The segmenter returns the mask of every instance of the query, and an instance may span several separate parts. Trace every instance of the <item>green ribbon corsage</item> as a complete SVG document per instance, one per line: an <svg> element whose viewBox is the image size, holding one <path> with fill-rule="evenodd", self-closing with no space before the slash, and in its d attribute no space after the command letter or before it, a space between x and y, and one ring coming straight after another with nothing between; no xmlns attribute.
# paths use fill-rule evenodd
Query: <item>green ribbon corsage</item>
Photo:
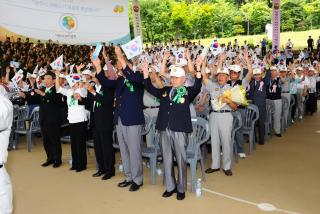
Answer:
<svg viewBox="0 0 320 214"><path fill-rule="evenodd" d="M45 89L45 93L51 94L52 93L51 89Z"/></svg>
<svg viewBox="0 0 320 214"><path fill-rule="evenodd" d="M70 107L77 104L77 100L75 99L73 95L72 95L69 103L69 107Z"/></svg>
<svg viewBox="0 0 320 214"><path fill-rule="evenodd" d="M134 87L132 83L130 83L126 78L124 82L125 83L127 88L128 88L130 92L134 92Z"/></svg>
<svg viewBox="0 0 320 214"><path fill-rule="evenodd" d="M185 101L185 98L182 96L186 95L187 92L186 87L182 86L178 88L177 89L177 94L174 96L173 101L173 102L178 103L182 103L182 105Z"/></svg>
<svg viewBox="0 0 320 214"><path fill-rule="evenodd" d="M97 101L96 102L96 107L98 108L102 106L101 102ZM105 96L104 95L103 91L99 91L98 94L100 94L101 96Z"/></svg>

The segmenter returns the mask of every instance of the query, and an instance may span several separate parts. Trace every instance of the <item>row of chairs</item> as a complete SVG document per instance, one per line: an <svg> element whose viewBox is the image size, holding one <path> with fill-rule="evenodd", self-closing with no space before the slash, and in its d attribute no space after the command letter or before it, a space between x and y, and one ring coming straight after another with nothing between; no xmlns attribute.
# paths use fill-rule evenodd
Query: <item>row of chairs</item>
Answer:
<svg viewBox="0 0 320 214"><path fill-rule="evenodd" d="M210 142L210 132L208 118L206 115L201 115L192 118L192 122L193 130L189 137L189 143L187 149L187 162L190 166L191 182L191 191L194 192L197 178L196 174L198 162L200 164L202 175L202 181L206 182L205 171L205 162L206 156L204 153L202 148L204 148L206 143ZM149 159L150 167L150 178L151 184L155 184L157 176L157 165L158 161L161 161L160 134L155 128L157 118L155 117L151 118L148 114L145 114L145 120L146 122L143 130L143 135L150 134L152 141L151 145L143 144L142 149L142 156ZM259 117L259 112L257 106L251 105L247 108L246 115L247 115L246 120L242 120L240 112L233 112L233 127L231 135L232 137L232 142L236 152L235 134L240 128L244 128L244 134L251 135L251 148L253 149L255 144L254 137L254 132L251 130L254 130L254 125L256 121ZM114 144L114 148L119 149L119 145L116 139L116 135L115 133ZM236 154L235 156L236 163L238 161Z"/></svg>
<svg viewBox="0 0 320 214"><path fill-rule="evenodd" d="M27 148L29 152L31 152L33 144L34 144L34 135L36 134L40 134L41 132L39 118L39 107L35 107L30 115L29 114L29 107L26 105L22 106L14 105L13 110L13 121L10 138L10 142L13 149L17 149L17 146L19 142L20 136L20 135L24 135L26 136L27 144Z"/></svg>
<svg viewBox="0 0 320 214"><path fill-rule="evenodd" d="M202 175L202 180L205 181L205 156L201 148L205 144L209 142L210 134L208 118L202 116L197 117L193 117L192 120L193 131L190 135L187 151L187 161L190 166L191 178L191 191L194 191L196 180L197 165L200 163ZM27 139L28 151L31 151L34 140L34 134L40 133L39 114L39 109L38 107L33 110L30 116L28 114L29 111L28 106L14 106L14 120L12 128L12 144L14 149L16 150L20 135L26 135ZM149 159L150 167L150 180L152 184L156 184L157 172L157 163L162 160L160 145L160 133L155 128L157 118L155 117L151 118L148 114L145 114L145 120L146 122L144 126L142 135L150 134L152 141L151 145L143 144L142 149L142 156ZM242 126L245 134L253 135L254 134L251 130L254 126L256 120L259 117L257 107L251 104L248 108L246 120L242 121L241 116L239 112L233 112L234 120L232 134L232 141L236 152L235 139L235 134ZM61 138L61 142L70 142L70 136L65 136ZM114 148L119 149L116 137L116 133L114 131ZM93 147L93 141L88 139L87 144L88 147ZM254 147L254 137L251 137L250 149ZM67 127L67 124L63 125Z"/></svg>

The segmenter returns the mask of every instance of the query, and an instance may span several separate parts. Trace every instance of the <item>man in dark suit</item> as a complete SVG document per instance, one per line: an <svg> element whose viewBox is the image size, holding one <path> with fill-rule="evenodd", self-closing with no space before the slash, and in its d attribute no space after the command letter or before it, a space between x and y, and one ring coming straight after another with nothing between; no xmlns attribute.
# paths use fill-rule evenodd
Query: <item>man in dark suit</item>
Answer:
<svg viewBox="0 0 320 214"><path fill-rule="evenodd" d="M126 180L118 184L119 187L126 187L130 185L130 191L137 191L143 184L143 177L142 158L141 149L142 137L141 135L144 123L143 104L143 95L144 91L143 82L143 75L139 72L134 72L131 66L124 57L120 48L121 47L116 46L115 51L117 58L117 68L119 72L119 77L115 80L109 80L101 71L101 64L99 59L95 60L91 60L96 69L97 74L97 78L103 87L110 87L115 88L115 95L116 99L115 103L114 122L116 126L117 136L119 143L121 156Z"/></svg>
<svg viewBox="0 0 320 214"><path fill-rule="evenodd" d="M114 89L110 87L103 87L97 79L94 76L92 79L92 83L88 85L88 90L92 96L88 96L88 98L94 100L91 103L91 111L93 116L91 120L93 131L94 147L96 156L96 160L98 164L98 171L92 177L99 177L103 174L102 180L106 180L109 179L115 175L115 170L114 166L115 162L115 157L113 145L113 114L114 106L113 108L114 96ZM93 87L93 81L95 84Z"/></svg>
<svg viewBox="0 0 320 214"><path fill-rule="evenodd" d="M60 131L60 121L61 95L57 93L54 86L54 82L55 76L53 73L49 72L44 77L45 88L39 89L34 90L41 98L39 113L39 120L43 139L43 143L47 157L46 162L42 164L43 168L53 164L54 169L60 166L62 162L61 160L62 150L61 152Z"/></svg>
<svg viewBox="0 0 320 214"><path fill-rule="evenodd" d="M159 99L160 99L160 106L156 124L156 129L160 131L161 145L163 156L166 190L162 196L164 197L168 197L177 192L177 200L183 200L185 197L185 193L187 189L187 159L186 151L188 144L188 134L192 132L192 126L190 108L190 104L200 92L202 84L201 81L201 72L197 73L195 82L192 87L185 87L184 84L186 79L184 68L173 66L170 67L170 75L172 87L165 87L161 89L158 89L153 86L149 77L149 71L147 63L144 63L142 70L144 74L144 82L146 90L151 94ZM173 157L176 158L178 169L178 179L176 182L173 166Z"/></svg>

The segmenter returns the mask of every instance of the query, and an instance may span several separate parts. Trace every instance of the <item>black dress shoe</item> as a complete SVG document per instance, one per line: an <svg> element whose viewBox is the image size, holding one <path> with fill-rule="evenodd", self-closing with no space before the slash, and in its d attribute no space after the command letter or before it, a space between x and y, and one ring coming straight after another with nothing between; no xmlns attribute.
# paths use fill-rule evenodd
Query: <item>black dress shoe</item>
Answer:
<svg viewBox="0 0 320 214"><path fill-rule="evenodd" d="M85 168L76 169L76 172L80 172L86 170L86 166Z"/></svg>
<svg viewBox="0 0 320 214"><path fill-rule="evenodd" d="M99 177L104 174L106 174L102 171L98 171L91 176L93 177Z"/></svg>
<svg viewBox="0 0 320 214"><path fill-rule="evenodd" d="M52 162L54 161L50 161L48 160L40 166L45 167L46 167L54 163Z"/></svg>
<svg viewBox="0 0 320 214"><path fill-rule="evenodd" d="M73 167L72 167L68 170L72 171L77 169Z"/></svg>
<svg viewBox="0 0 320 214"><path fill-rule="evenodd" d="M177 200L183 200L185 197L185 193L183 193L177 192Z"/></svg>
<svg viewBox="0 0 320 214"><path fill-rule="evenodd" d="M275 134L275 136L279 137L283 137L282 136L281 134Z"/></svg>
<svg viewBox="0 0 320 214"><path fill-rule="evenodd" d="M230 170L223 170L223 172L224 172L226 176L232 176L232 171Z"/></svg>
<svg viewBox="0 0 320 214"><path fill-rule="evenodd" d="M132 184L132 181L128 181L124 180L124 181L118 184L118 187L123 188L128 186Z"/></svg>
<svg viewBox="0 0 320 214"><path fill-rule="evenodd" d="M102 178L102 180L107 180L113 177L114 176L115 176L114 172L112 175L112 173L109 173L105 174Z"/></svg>
<svg viewBox="0 0 320 214"><path fill-rule="evenodd" d="M220 168L214 169L209 168L204 172L208 174L218 171L220 171Z"/></svg>
<svg viewBox="0 0 320 214"><path fill-rule="evenodd" d="M56 161L58 162L54 162L53 167L53 168L57 168L61 166L62 162L60 161Z"/></svg>
<svg viewBox="0 0 320 214"><path fill-rule="evenodd" d="M139 185L134 182L132 182L132 184L129 189L129 191L133 192L139 190L140 188L143 184L143 183Z"/></svg>
<svg viewBox="0 0 320 214"><path fill-rule="evenodd" d="M162 195L162 197L166 198L170 197L175 193L177 192L176 187L174 190L170 191L171 192L165 191Z"/></svg>

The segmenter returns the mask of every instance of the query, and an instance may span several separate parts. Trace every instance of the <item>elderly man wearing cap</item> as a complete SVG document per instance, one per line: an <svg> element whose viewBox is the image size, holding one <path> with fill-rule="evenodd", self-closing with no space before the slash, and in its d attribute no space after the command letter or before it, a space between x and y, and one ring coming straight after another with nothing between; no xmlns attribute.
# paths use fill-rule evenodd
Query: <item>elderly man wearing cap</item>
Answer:
<svg viewBox="0 0 320 214"><path fill-rule="evenodd" d="M0 150L0 214L11 214L13 209L12 199L13 201L12 192L12 187L11 183L10 178L6 170L4 165L7 161L8 151L7 152L9 140L13 118L13 107L11 102L1 93L0 94Z"/></svg>
<svg viewBox="0 0 320 214"><path fill-rule="evenodd" d="M247 49L243 52L245 53L244 58L246 62L248 71L244 79L240 80L241 67L238 65L232 65L229 67L230 73L230 80L226 83L228 84L232 87L234 87L237 85L243 85L245 89L246 88L252 77L252 67L251 62L249 59ZM243 144L244 140L243 137L243 133L242 129L239 129L236 133L236 141L237 151L240 158L245 158L246 154L244 153ZM239 111L244 121L245 115L245 106L241 105L237 107L237 111Z"/></svg>
<svg viewBox="0 0 320 214"><path fill-rule="evenodd" d="M177 192L177 200L183 200L185 197L185 193L187 189L187 156L186 151L188 144L188 134L192 132L191 114L189 105L201 90L201 73L197 72L195 83L192 87L185 87L184 84L186 80L184 69L173 65L170 68L170 77L172 86L164 87L160 89L154 87L149 76L148 64L145 62L142 69L144 74L144 82L146 90L151 94L160 100L160 106L156 124L156 129L160 131L160 139L163 155L166 190L162 196L165 197L169 197ZM178 166L178 180L175 179L173 164L174 156Z"/></svg>
<svg viewBox="0 0 320 214"><path fill-rule="evenodd" d="M278 69L275 65L270 68L271 72L271 77L269 82L267 82L267 99L272 101L273 102L275 107L275 111L273 115L273 125L276 137L281 137L281 124L280 119L281 121L282 104L281 91L282 91L281 86L281 80L279 77L278 73Z"/></svg>
<svg viewBox="0 0 320 214"><path fill-rule="evenodd" d="M259 144L262 145L265 143L265 130L266 108L266 104L267 90L266 86L269 81L270 83L270 70L267 70L266 76L263 79L262 75L262 71L261 68L256 68L254 69L253 70L253 77L254 77L249 83L247 87L247 89L248 99L252 101L252 103L258 107L259 111L258 127L259 139Z"/></svg>
<svg viewBox="0 0 320 214"><path fill-rule="evenodd" d="M308 72L308 76L306 78L308 81L308 86L307 84L308 92L308 99L306 103L306 114L310 113L312 116L316 111L317 105L316 88L317 79L316 76L316 72L314 68L315 67L310 67Z"/></svg>
<svg viewBox="0 0 320 214"><path fill-rule="evenodd" d="M281 82L281 95L287 99L290 107L291 100L290 87L290 76L288 74L287 69L284 65L279 67L280 74L279 75ZM288 118L289 112L289 107L286 109L284 109L285 124L286 127L287 125Z"/></svg>
<svg viewBox="0 0 320 214"><path fill-rule="evenodd" d="M290 92L291 100L290 104L294 102L294 105L292 107L291 112L289 112L291 115L292 122L293 124L296 118L297 100L297 86L298 82L296 78L296 72L293 67L292 65L291 68L292 69L289 73L290 75L290 81L289 88Z"/></svg>
<svg viewBox="0 0 320 214"><path fill-rule="evenodd" d="M298 119L302 120L304 112L304 103L305 97L307 94L307 85L305 80L305 76L303 73L304 69L302 67L298 67L297 70L297 74L295 78L296 78L297 84L297 103Z"/></svg>
<svg viewBox="0 0 320 214"><path fill-rule="evenodd" d="M219 67L216 73L217 73L216 79L212 80L207 77L205 73L205 69L202 69L203 83L206 87L210 94L211 98L211 106L210 117L209 119L211 136L212 158L212 162L211 167L206 170L206 173L212 173L220 170L221 159L220 148L222 145L223 157L222 166L224 173L228 176L232 176L232 172L231 169L232 165L233 147L231 140L231 133L233 125L233 117L231 112L237 109L237 105L227 98L222 98L223 93L233 88L227 83L230 74L228 69L223 67ZM217 103L215 102L220 102L224 104L222 108L217 109L213 103ZM219 66L222 64L223 59L221 57L220 61Z"/></svg>

